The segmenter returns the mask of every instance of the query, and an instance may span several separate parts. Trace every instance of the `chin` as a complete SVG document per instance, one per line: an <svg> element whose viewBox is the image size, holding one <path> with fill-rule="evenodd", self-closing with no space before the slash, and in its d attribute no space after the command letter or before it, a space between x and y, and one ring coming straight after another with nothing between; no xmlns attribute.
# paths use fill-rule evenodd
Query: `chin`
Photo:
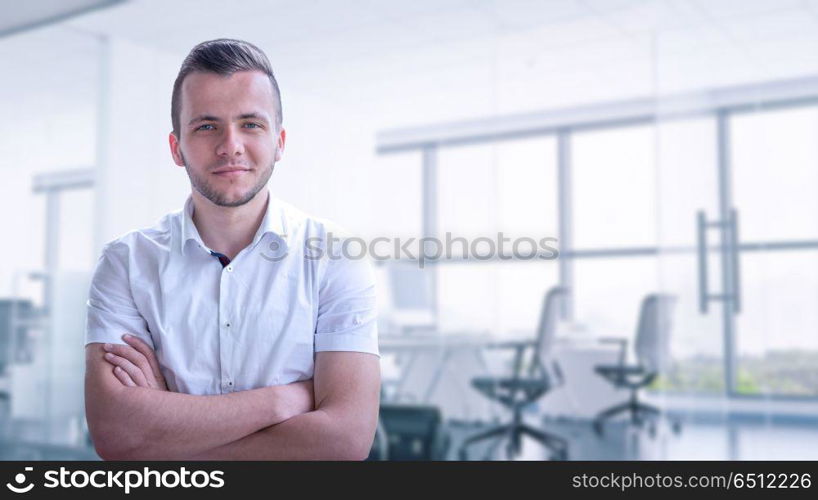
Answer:
<svg viewBox="0 0 818 500"><path fill-rule="evenodd" d="M251 201L254 197L251 190L246 190L241 192L236 192L222 193L219 197L217 205L228 207L232 207L241 206Z"/></svg>

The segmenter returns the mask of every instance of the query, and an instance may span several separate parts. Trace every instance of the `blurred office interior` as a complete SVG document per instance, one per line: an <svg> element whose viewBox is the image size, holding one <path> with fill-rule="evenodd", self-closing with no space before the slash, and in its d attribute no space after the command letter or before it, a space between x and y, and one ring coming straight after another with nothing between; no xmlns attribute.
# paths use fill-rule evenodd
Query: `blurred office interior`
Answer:
<svg viewBox="0 0 818 500"><path fill-rule="evenodd" d="M477 256L458 254L421 263L403 257L373 261L379 288L379 331L383 382L381 420L371 459L773 460L818 459L818 315L818 0L555 0L277 1L41 0L25 3L0 2L0 110L0 235L0 459L97 459L85 425L83 395L85 302L91 273L103 243L180 208L190 188L184 169L174 166L167 148L171 87L182 59L197 42L220 37L243 38L266 50L281 87L288 147L271 180L271 192L307 212L333 220L365 239L438 237L556 239L557 259L535 257L527 246L491 253L484 239ZM601 412L627 401L622 411L601 420ZM484 441L470 438L499 428Z"/></svg>

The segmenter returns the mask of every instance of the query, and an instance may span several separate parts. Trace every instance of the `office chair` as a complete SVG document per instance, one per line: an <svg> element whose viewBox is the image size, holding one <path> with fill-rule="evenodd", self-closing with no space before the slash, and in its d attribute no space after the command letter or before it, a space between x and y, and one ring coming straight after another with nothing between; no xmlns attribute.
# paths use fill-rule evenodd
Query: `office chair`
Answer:
<svg viewBox="0 0 818 500"><path fill-rule="evenodd" d="M600 339L604 342L620 344L619 362L615 365L597 365L594 370L618 388L628 388L631 392L629 400L599 413L592 424L598 435L602 436L604 421L627 411L633 424L640 427L646 419L656 419L661 413L657 407L640 402L637 397L639 389L650 385L667 364L669 356L670 335L672 327L672 313L676 300L674 296L659 294L650 294L644 298L641 305L635 343L636 364L627 364L627 339L614 338ZM680 423L676 420L670 420L674 431L679 433ZM651 434L655 433L655 426L652 421L650 427Z"/></svg>
<svg viewBox="0 0 818 500"><path fill-rule="evenodd" d="M438 461L445 459L449 448L449 434L444 428L442 416L439 408L432 406L397 404L380 404L379 420L375 438L368 460L413 461L429 460Z"/></svg>
<svg viewBox="0 0 818 500"><path fill-rule="evenodd" d="M511 347L515 349L514 366L511 377L480 377L472 379L472 386L485 396L500 403L512 411L512 419L509 423L495 427L468 438L460 447L459 458L465 461L468 457L468 447L477 442L493 438L498 438L488 453L491 453L501 440L508 437L507 454L509 459L520 453L522 437L526 435L536 440L551 451L551 458L557 460L567 460L567 441L560 437L540 430L525 424L522 418L522 411L556 386L562 383L562 375L557 363L553 362L549 371L550 353L556 333L557 322L563 301L567 295L567 289L556 287L546 293L542 307L536 340L527 342L514 342L498 345L493 347ZM524 368L522 361L527 347L533 348L528 369Z"/></svg>

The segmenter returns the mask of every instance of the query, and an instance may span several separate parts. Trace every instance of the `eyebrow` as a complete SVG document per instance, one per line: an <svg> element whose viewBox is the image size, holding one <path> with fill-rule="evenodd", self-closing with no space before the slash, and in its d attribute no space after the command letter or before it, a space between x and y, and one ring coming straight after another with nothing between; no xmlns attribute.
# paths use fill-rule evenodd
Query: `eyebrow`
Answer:
<svg viewBox="0 0 818 500"><path fill-rule="evenodd" d="M245 113L238 116L237 119L240 120L250 119L254 119L266 122L268 121L266 117L263 115L258 113L252 112L250 113Z"/></svg>
<svg viewBox="0 0 818 500"><path fill-rule="evenodd" d="M239 115L234 119L237 120L254 119L263 121L268 124L269 120L263 115L255 112L250 112ZM197 122L207 121L218 122L222 121L221 119L215 116L209 115L200 115L196 117L189 121L188 125L191 125Z"/></svg>
<svg viewBox="0 0 818 500"><path fill-rule="evenodd" d="M201 121L217 121L215 122L221 121L217 117L209 115L202 115L195 117L187 124L189 125Z"/></svg>

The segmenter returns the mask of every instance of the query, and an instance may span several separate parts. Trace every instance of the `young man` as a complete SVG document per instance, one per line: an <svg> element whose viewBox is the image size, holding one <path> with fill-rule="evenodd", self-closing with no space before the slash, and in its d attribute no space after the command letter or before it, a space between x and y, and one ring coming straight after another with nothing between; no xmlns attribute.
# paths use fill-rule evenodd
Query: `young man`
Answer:
<svg viewBox="0 0 818 500"><path fill-rule="evenodd" d="M309 217L270 195L266 186L286 144L279 90L266 56L257 47L242 41L220 39L196 45L183 63L173 89L170 147L175 164L186 169L192 190L183 210L164 217L156 226L130 233L106 245L95 270L88 303L85 392L87 421L97 451L102 458L124 460L157 459L364 459L368 454L376 429L380 380L373 277L366 262L339 258L327 241L338 232L330 223Z"/></svg>

